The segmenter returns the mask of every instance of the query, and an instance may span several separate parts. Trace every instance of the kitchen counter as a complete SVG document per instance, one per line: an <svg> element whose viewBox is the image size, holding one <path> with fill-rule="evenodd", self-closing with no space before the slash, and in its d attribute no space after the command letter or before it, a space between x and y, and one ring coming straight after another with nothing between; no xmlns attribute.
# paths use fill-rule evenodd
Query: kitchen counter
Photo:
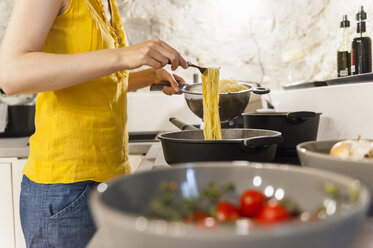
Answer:
<svg viewBox="0 0 373 248"><path fill-rule="evenodd" d="M18 138L0 138L0 158L27 158L29 154L30 150L29 143L29 137L22 137ZM159 142L132 142L134 143L129 143L129 154L145 154L148 152L152 145L157 143Z"/></svg>
<svg viewBox="0 0 373 248"><path fill-rule="evenodd" d="M0 138L0 158L27 158L29 154L29 137L23 137L19 138Z"/></svg>
<svg viewBox="0 0 373 248"><path fill-rule="evenodd" d="M143 171L159 168L171 166L167 164L163 155L162 147L160 142L154 142L150 147L143 160L139 165L136 171L134 172L137 173Z"/></svg>
<svg viewBox="0 0 373 248"><path fill-rule="evenodd" d="M163 154L162 147L160 142L148 142L138 144L138 149L149 149L142 161L139 165L137 169L134 173L136 173L153 169L165 167L170 167L165 160ZM353 248L373 248L373 217L367 219L363 227L361 234ZM105 241L109 238L99 230L98 231L86 248L113 248ZM127 247L123 244L122 248L131 248Z"/></svg>

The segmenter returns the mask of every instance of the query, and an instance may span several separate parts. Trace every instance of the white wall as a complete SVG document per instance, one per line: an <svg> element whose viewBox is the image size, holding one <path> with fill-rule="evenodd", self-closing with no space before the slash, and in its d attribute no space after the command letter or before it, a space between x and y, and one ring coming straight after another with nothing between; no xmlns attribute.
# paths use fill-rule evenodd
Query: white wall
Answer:
<svg viewBox="0 0 373 248"><path fill-rule="evenodd" d="M363 0L228 0L117 0L123 16L123 20L128 32L129 40L133 44L156 37L161 38L177 48L188 59L193 62L197 61L202 64L222 67L222 76L245 80L270 82L272 88L288 81L288 75L292 70L292 80L318 80L335 77L336 71L336 46L338 39L339 22L343 14L348 14L354 31L355 27L355 14L359 5L364 4L368 14L368 32L372 35L373 25L373 1ZM3 35L11 9L14 0L0 0L0 40ZM192 81L192 74L195 70L179 71L188 81ZM291 55L300 56L299 60L287 62L283 61L291 59Z"/></svg>

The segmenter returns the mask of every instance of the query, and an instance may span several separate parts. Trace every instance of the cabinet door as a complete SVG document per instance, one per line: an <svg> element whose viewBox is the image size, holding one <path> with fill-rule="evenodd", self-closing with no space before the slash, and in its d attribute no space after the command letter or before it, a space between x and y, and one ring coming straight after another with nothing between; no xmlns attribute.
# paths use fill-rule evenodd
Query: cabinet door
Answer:
<svg viewBox="0 0 373 248"><path fill-rule="evenodd" d="M11 163L0 162L0 205L0 241L1 247L5 247L14 248L15 246L14 223L13 205L12 186L12 178Z"/></svg>
<svg viewBox="0 0 373 248"><path fill-rule="evenodd" d="M12 162L12 168L13 190L13 197L14 215L15 237L15 244L16 248L26 248L26 246L23 234L20 220L19 201L20 199L21 183L23 175L22 171L24 166L26 163L27 159L19 159Z"/></svg>

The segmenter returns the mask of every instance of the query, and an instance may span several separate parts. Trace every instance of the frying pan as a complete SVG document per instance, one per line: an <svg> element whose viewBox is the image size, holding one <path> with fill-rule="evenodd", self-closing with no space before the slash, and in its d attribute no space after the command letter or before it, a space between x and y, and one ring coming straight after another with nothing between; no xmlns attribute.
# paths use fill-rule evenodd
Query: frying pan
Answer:
<svg viewBox="0 0 373 248"><path fill-rule="evenodd" d="M165 133L158 136L161 142L165 159L168 164L173 164L186 162L209 161L232 161L236 160L257 161L273 161L275 157L277 146L283 140L280 132L268 130L254 129L222 129L223 140L204 140L203 130L193 130L194 127L188 125L189 130Z"/></svg>
<svg viewBox="0 0 373 248"><path fill-rule="evenodd" d="M259 87L255 87L251 84L242 82L238 82L242 85L245 85L248 89L243 91L228 93L219 93L219 108L220 118L221 122L227 122L241 115L244 110L248 104L250 99L251 93L260 95L269 93L271 89ZM192 112L200 118L203 119L203 104L202 87L202 83L198 83L194 84L188 84L180 85L180 92L183 93L188 106ZM165 86L171 84L167 83L162 84L152 85L150 91L161 90Z"/></svg>

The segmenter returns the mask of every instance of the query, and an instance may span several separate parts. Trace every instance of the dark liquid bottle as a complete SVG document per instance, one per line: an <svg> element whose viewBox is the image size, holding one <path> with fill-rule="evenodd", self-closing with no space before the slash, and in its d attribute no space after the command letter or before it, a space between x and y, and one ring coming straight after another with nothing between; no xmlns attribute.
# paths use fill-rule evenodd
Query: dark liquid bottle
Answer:
<svg viewBox="0 0 373 248"><path fill-rule="evenodd" d="M368 37L363 37L363 33L366 32L366 23L365 21L367 18L366 12L364 10L362 6L360 10L356 17L358 22L357 25L357 33L358 33L357 37L353 39L352 46L352 55L351 53L352 61L352 72L354 75L372 72L372 62L371 39Z"/></svg>

